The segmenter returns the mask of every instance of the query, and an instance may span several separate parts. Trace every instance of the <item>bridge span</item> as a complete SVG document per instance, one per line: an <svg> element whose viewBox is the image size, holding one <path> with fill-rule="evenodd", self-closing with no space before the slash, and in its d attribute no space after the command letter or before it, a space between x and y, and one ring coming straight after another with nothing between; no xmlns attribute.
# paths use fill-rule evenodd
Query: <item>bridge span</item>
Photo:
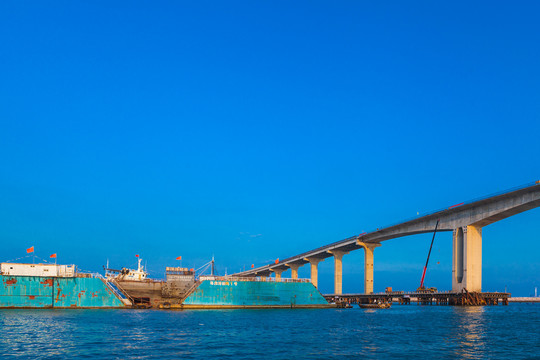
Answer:
<svg viewBox="0 0 540 360"><path fill-rule="evenodd" d="M298 278L298 268L309 263L311 270L311 280L314 285L318 286L318 264L326 258L334 256L334 294L342 294L342 262L343 256L354 250L363 249L365 254L364 261L364 294L373 294L374 251L383 241L416 234L434 232L436 221L440 220L437 231L453 231L453 239L452 292L459 292L466 290L473 292L481 292L482 282L482 228L493 223L509 217L540 206L540 181L487 197L456 205L394 225L371 232L353 236L277 262L234 274L234 276L270 276L273 272L278 279L284 271L291 268L291 278Z"/></svg>

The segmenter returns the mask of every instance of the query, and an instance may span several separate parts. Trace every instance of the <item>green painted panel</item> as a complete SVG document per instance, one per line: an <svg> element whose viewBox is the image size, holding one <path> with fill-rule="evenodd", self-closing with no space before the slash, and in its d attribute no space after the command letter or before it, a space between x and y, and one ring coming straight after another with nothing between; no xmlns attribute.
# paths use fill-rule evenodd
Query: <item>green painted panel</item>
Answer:
<svg viewBox="0 0 540 360"><path fill-rule="evenodd" d="M184 302L184 304L195 305L257 306L320 305L329 304L311 282L285 282L263 281L220 281L204 280L199 286Z"/></svg>
<svg viewBox="0 0 540 360"><path fill-rule="evenodd" d="M0 289L0 307L10 307L19 308L28 307L32 308L57 307L80 307L85 308L90 307L94 308L105 307L122 307L124 306L120 299L111 291L101 279L97 278L81 278L77 277L67 278L60 278L32 276L14 276L0 275L1 282Z"/></svg>

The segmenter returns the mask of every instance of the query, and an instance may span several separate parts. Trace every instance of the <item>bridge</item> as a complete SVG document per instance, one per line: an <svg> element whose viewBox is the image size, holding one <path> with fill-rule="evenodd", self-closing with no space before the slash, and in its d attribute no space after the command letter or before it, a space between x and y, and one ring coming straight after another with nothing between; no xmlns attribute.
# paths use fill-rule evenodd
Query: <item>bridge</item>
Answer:
<svg viewBox="0 0 540 360"><path fill-rule="evenodd" d="M342 294L342 258L353 250L364 249L364 294L373 294L374 278L374 251L384 241L412 235L433 232L439 220L437 231L453 231L453 239L452 292L460 292L464 290L481 293L482 283L482 228L498 221L540 206L540 180L534 183L508 190L504 192L468 202L459 204L394 225L350 237L274 263L233 274L235 276L271 276L273 272L276 278L281 278L281 274L287 269L291 268L291 278L298 279L298 269L309 262L311 270L311 280L314 285L318 286L318 263L329 257L334 257L334 295Z"/></svg>

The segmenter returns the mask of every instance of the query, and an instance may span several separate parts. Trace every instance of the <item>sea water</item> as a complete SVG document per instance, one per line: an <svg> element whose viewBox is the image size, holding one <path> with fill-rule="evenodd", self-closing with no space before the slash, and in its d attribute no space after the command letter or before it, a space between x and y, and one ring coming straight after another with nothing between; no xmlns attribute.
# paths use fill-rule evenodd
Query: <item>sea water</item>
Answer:
<svg viewBox="0 0 540 360"><path fill-rule="evenodd" d="M0 359L59 359L82 358L107 359L372 359L433 359L540 359L540 304L511 304L507 306L463 307L442 306L396 305L389 309L364 310L357 307L350 309L195 310L183 311L159 310L88 310L76 309L54 310L0 310Z"/></svg>

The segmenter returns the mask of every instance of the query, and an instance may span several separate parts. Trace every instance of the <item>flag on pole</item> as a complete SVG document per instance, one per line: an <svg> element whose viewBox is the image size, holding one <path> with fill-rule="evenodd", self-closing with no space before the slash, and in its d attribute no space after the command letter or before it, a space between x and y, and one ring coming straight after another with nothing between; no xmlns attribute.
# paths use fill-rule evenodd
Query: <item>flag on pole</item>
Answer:
<svg viewBox="0 0 540 360"><path fill-rule="evenodd" d="M251 268L254 268L254 264L253 265L252 263Z"/></svg>
<svg viewBox="0 0 540 360"><path fill-rule="evenodd" d="M34 246L31 247L26 250L28 254L29 253L33 253L34 251Z"/></svg>
<svg viewBox="0 0 540 360"><path fill-rule="evenodd" d="M275 264L278 264L279 262L279 258L275 260Z"/></svg>
<svg viewBox="0 0 540 360"><path fill-rule="evenodd" d="M55 253L51 255L50 254L50 258L57 258L57 254Z"/></svg>
<svg viewBox="0 0 540 360"><path fill-rule="evenodd" d="M138 259L139 255L138 254L135 255Z"/></svg>
<svg viewBox="0 0 540 360"><path fill-rule="evenodd" d="M181 260L182 258L183 257L179 256L175 259L177 260Z"/></svg>

